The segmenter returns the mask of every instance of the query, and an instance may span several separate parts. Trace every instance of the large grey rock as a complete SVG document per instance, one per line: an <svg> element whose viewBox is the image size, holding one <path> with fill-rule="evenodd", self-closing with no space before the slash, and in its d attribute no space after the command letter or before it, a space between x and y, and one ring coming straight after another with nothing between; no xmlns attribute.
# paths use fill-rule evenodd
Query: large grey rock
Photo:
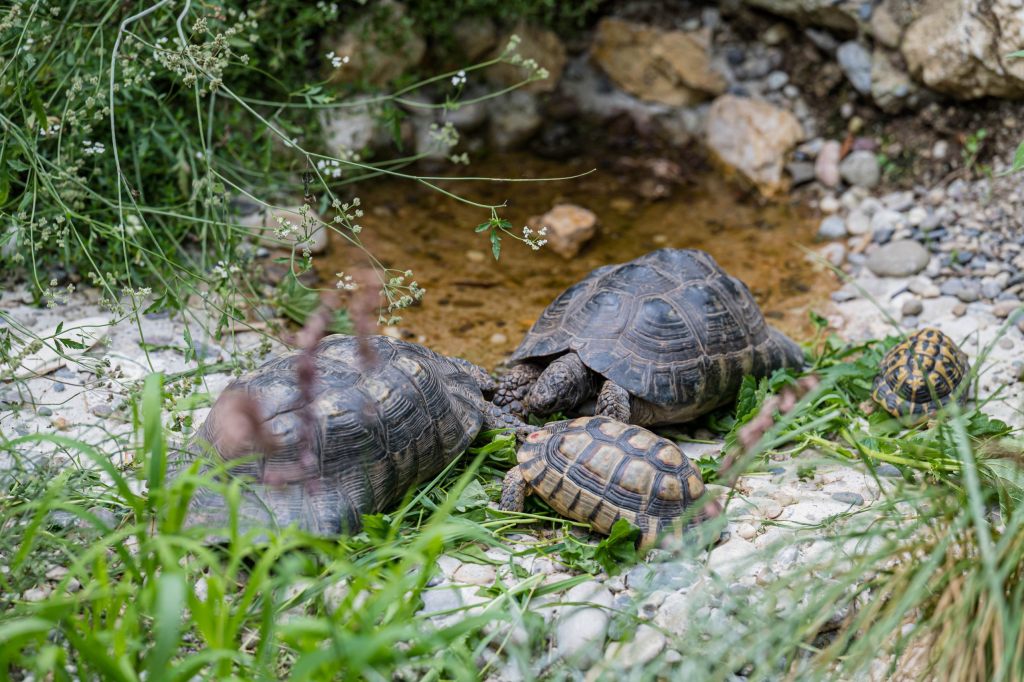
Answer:
<svg viewBox="0 0 1024 682"><path fill-rule="evenodd" d="M776 14L794 19L801 23L829 28L844 34L851 34L858 29L858 14L861 2L853 0L745 0L746 4L763 9Z"/></svg>
<svg viewBox="0 0 1024 682"><path fill-rule="evenodd" d="M874 274L883 277L904 277L916 274L926 267L930 258L929 252L918 242L911 240L897 240L882 246L868 257L866 265Z"/></svg>
<svg viewBox="0 0 1024 682"><path fill-rule="evenodd" d="M849 41L840 45L837 51L837 59L841 68L854 88L863 95L871 93L872 77L872 55L863 45L855 41Z"/></svg>
<svg viewBox="0 0 1024 682"><path fill-rule="evenodd" d="M566 602L580 602L588 605L567 606L561 613L555 628L555 636L556 648L559 656L581 667L587 667L601 657L610 620L609 611L613 602L612 594L604 585L595 581L588 581L571 588L562 599Z"/></svg>
<svg viewBox="0 0 1024 682"><path fill-rule="evenodd" d="M860 187L872 188L878 185L881 175L879 164L874 153L866 150L858 150L850 153L839 165L839 171L842 178L849 184Z"/></svg>
<svg viewBox="0 0 1024 682"><path fill-rule="evenodd" d="M876 49L871 58L870 91L873 100L877 106L887 113L898 113L904 110L916 108L922 103L924 94L921 88L911 80L910 76L897 65L895 56L882 49Z"/></svg>
<svg viewBox="0 0 1024 682"><path fill-rule="evenodd" d="M930 88L964 99L973 99L987 96L1004 97L1018 97L1024 95L1024 59L1007 59L1008 55L1024 46L1024 7L1019 0L927 0L918 11L917 18L905 31L901 45L901 51L913 76Z"/></svg>
<svg viewBox="0 0 1024 682"><path fill-rule="evenodd" d="M517 90L490 101L490 139L492 144L500 149L510 149L518 147L525 143L537 132L543 121L536 99L530 92Z"/></svg>
<svg viewBox="0 0 1024 682"><path fill-rule="evenodd" d="M426 52L426 42L410 22L406 20L407 10L403 4L389 0L383 0L377 3L377 16L373 17L368 13L364 13L351 22L345 24L346 28L340 36L327 35L322 45L323 52L333 52L338 58L347 58L346 62L330 69L327 76L332 82L351 83L362 82L377 86L384 86L394 79L411 71L423 58ZM381 12L389 13L388 21L381 21ZM386 24L386 30L380 29Z"/></svg>
<svg viewBox="0 0 1024 682"><path fill-rule="evenodd" d="M794 115L767 102L730 95L723 95L715 100L710 107L706 124L706 141L708 149L719 163L754 184L764 196L776 195L788 189L788 182L783 172L787 154L804 136L803 128Z"/></svg>

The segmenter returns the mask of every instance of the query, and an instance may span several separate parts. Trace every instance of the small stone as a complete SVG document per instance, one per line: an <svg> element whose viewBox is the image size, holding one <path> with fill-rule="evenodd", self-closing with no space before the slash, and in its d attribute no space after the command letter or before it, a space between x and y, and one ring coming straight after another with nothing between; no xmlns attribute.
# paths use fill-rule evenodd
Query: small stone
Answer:
<svg viewBox="0 0 1024 682"><path fill-rule="evenodd" d="M847 504L861 506L864 504L864 500L863 496L857 493L845 491L832 493L831 497L837 501Z"/></svg>
<svg viewBox="0 0 1024 682"><path fill-rule="evenodd" d="M981 293L984 298L990 299L996 299L1003 290L1003 286L995 281L989 281L983 283L981 287Z"/></svg>
<svg viewBox="0 0 1024 682"><path fill-rule="evenodd" d="M60 431L66 431L69 425L67 419L61 416L57 416L52 419L51 423L56 430Z"/></svg>
<svg viewBox="0 0 1024 682"><path fill-rule="evenodd" d="M53 391L59 393L63 393L66 389L66 385L60 382L55 382L52 387Z"/></svg>
<svg viewBox="0 0 1024 682"><path fill-rule="evenodd" d="M841 145L838 141L830 140L823 143L815 161L815 174L819 182L828 187L837 187L840 181L840 173L839 169L841 149Z"/></svg>
<svg viewBox="0 0 1024 682"><path fill-rule="evenodd" d="M871 231L871 219L867 214L857 208L847 216L846 223L846 228L848 233L857 236L867 234Z"/></svg>
<svg viewBox="0 0 1024 682"><path fill-rule="evenodd" d="M898 240L885 245L878 249L868 257L867 266L875 275L882 277L904 277L916 274L926 267L930 259L928 251L918 242L910 240Z"/></svg>
<svg viewBox="0 0 1024 682"><path fill-rule="evenodd" d="M938 160L944 159L948 155L949 143L945 140L938 140L933 144L931 152L932 158Z"/></svg>
<svg viewBox="0 0 1024 682"><path fill-rule="evenodd" d="M24 592L21 596L22 600L29 602L38 602L43 601L48 598L50 591L48 588L40 587L35 587Z"/></svg>
<svg viewBox="0 0 1024 682"><path fill-rule="evenodd" d="M895 466L889 463L882 463L876 467L876 472L879 476L886 477L901 478L903 473Z"/></svg>
<svg viewBox="0 0 1024 682"><path fill-rule="evenodd" d="M486 260L486 256L483 252L476 250L468 250L465 254L466 260L473 263L481 263Z"/></svg>
<svg viewBox="0 0 1024 682"><path fill-rule="evenodd" d="M836 213L841 208L841 204L833 195L825 195L819 202L819 209L824 213L829 214Z"/></svg>
<svg viewBox="0 0 1024 682"><path fill-rule="evenodd" d="M960 292L964 285L962 281L958 278L951 278L942 282L939 287L941 294L945 296L955 296Z"/></svg>
<svg viewBox="0 0 1024 682"><path fill-rule="evenodd" d="M1012 339L1004 337L999 340L998 345L1001 348L1007 350L1014 348L1014 343Z"/></svg>
<svg viewBox="0 0 1024 682"><path fill-rule="evenodd" d="M916 227L921 225L927 219L928 215L927 211L924 207L916 206L911 208L907 215L907 221L910 226Z"/></svg>
<svg viewBox="0 0 1024 682"><path fill-rule="evenodd" d="M53 413L51 408L44 406L42 406L37 409L37 414L42 417L47 417L52 415Z"/></svg>
<svg viewBox="0 0 1024 682"><path fill-rule="evenodd" d="M872 215L870 224L872 232L876 232L884 230L894 230L899 226L902 220L902 215L894 210L884 208L877 211Z"/></svg>
<svg viewBox="0 0 1024 682"><path fill-rule="evenodd" d="M508 336L500 332L495 332L497 333L492 334L489 340L491 345L500 346L505 345L508 341Z"/></svg>
<svg viewBox="0 0 1024 682"><path fill-rule="evenodd" d="M872 242L879 244L886 244L891 241L895 233L894 228L884 227L873 232L872 238Z"/></svg>
<svg viewBox="0 0 1024 682"><path fill-rule="evenodd" d="M786 164L786 170L790 177L794 187L802 185L812 181L815 179L814 163L803 161L795 161Z"/></svg>
<svg viewBox="0 0 1024 682"><path fill-rule="evenodd" d="M888 209L898 212L904 212L908 210L913 206L914 200L914 194L910 191L891 192L882 198L882 204Z"/></svg>
<svg viewBox="0 0 1024 682"><path fill-rule="evenodd" d="M972 282L964 285L956 294L957 298L966 303L970 303L979 300L980 296L980 292L979 287L974 283Z"/></svg>
<svg viewBox="0 0 1024 682"><path fill-rule="evenodd" d="M90 409L90 413L96 416L101 418L105 418L109 417L112 413L112 408L110 404L101 404L95 405Z"/></svg>
<svg viewBox="0 0 1024 682"><path fill-rule="evenodd" d="M953 307L952 312L955 316L960 317L964 316L967 312L967 308L966 304L961 302L962 303L958 303Z"/></svg>
<svg viewBox="0 0 1024 682"><path fill-rule="evenodd" d="M833 215L825 218L821 223L819 227L818 234L819 238L827 240L833 240L845 237L847 233L845 222L840 216Z"/></svg>
<svg viewBox="0 0 1024 682"><path fill-rule="evenodd" d="M765 81L766 88L769 92L781 89L789 82L789 76L785 72L776 70L769 73Z"/></svg>
<svg viewBox="0 0 1024 682"><path fill-rule="evenodd" d="M528 222L528 227L539 233L543 228L547 228L548 247L566 259L572 259L588 241L595 236L597 228L597 217L591 210L572 204L559 204L543 215L531 217Z"/></svg>
<svg viewBox="0 0 1024 682"><path fill-rule="evenodd" d="M783 508L779 503L773 500L769 500L758 504L759 510L763 517L769 519L776 519L782 514Z"/></svg>
<svg viewBox="0 0 1024 682"><path fill-rule="evenodd" d="M790 99L794 99L800 96L800 89L796 86L792 84L787 84L783 89L783 95Z"/></svg>
<svg viewBox="0 0 1024 682"><path fill-rule="evenodd" d="M858 92L865 95L871 93L871 76L872 58L869 50L856 41L849 41L840 45L836 54L840 66L850 82Z"/></svg>
<svg viewBox="0 0 1024 682"><path fill-rule="evenodd" d="M496 576L496 571L494 566L482 564L466 563L456 570L452 578L454 582L474 585L489 586L493 584Z"/></svg>
<svg viewBox="0 0 1024 682"><path fill-rule="evenodd" d="M840 176L849 184L870 189L878 185L881 176L879 164L875 154L869 151L853 151L839 165Z"/></svg>
<svg viewBox="0 0 1024 682"><path fill-rule="evenodd" d="M997 302L992 309L993 315L999 318L1007 318L1015 311L1022 308L1022 302L1015 300L1003 300Z"/></svg>
<svg viewBox="0 0 1024 682"><path fill-rule="evenodd" d="M908 289L913 293L923 298L935 298L939 296L941 292L938 286L925 277L915 277L908 285Z"/></svg>
<svg viewBox="0 0 1024 682"><path fill-rule="evenodd" d="M613 642L607 649L605 653L605 659L617 666L628 669L648 663L660 654L666 644L666 638L663 633L647 624L642 624L637 628L633 639L627 642Z"/></svg>
<svg viewBox="0 0 1024 682"><path fill-rule="evenodd" d="M757 535L757 531L756 527L749 523L742 523L737 530L737 534L742 538L746 540L751 540Z"/></svg>
<svg viewBox="0 0 1024 682"><path fill-rule="evenodd" d="M921 300L916 298L911 298L904 302L902 309L902 314L904 317L913 316L917 316L921 314L923 310L923 304Z"/></svg>
<svg viewBox="0 0 1024 682"><path fill-rule="evenodd" d="M846 247L840 242L834 242L826 245L820 249L819 254L824 258L832 265L839 268L846 260Z"/></svg>
<svg viewBox="0 0 1024 682"><path fill-rule="evenodd" d="M611 592L599 582L589 581L575 586L566 593L563 601L589 604L585 606L568 607L561 615L555 628L555 642L559 655L577 665L584 666L594 662L602 649L608 628L610 618L607 609L611 608L613 600Z"/></svg>

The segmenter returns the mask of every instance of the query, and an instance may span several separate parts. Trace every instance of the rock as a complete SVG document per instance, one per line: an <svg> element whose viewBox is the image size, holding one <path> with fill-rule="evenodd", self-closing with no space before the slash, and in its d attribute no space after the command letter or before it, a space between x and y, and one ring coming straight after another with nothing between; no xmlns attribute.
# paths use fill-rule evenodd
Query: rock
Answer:
<svg viewBox="0 0 1024 682"><path fill-rule="evenodd" d="M452 28L452 39L469 61L475 61L494 48L497 41L497 32L495 24L489 17L481 16L472 16L459 19Z"/></svg>
<svg viewBox="0 0 1024 682"><path fill-rule="evenodd" d="M872 89L872 55L863 45L855 41L847 41L839 46L836 54L838 62L844 73L855 89L862 94L870 94Z"/></svg>
<svg viewBox="0 0 1024 682"><path fill-rule="evenodd" d="M894 114L909 109L913 109L921 103L922 97L921 88L915 84L905 72L894 63L894 58L883 49L876 49L871 58L870 87L870 93L875 104L885 112Z"/></svg>
<svg viewBox="0 0 1024 682"><path fill-rule="evenodd" d="M862 495L853 492L844 491L832 493L831 497L837 501L847 504L859 506L863 505L865 501Z"/></svg>
<svg viewBox="0 0 1024 682"><path fill-rule="evenodd" d="M815 175L819 182L828 187L834 187L838 186L840 179L839 167L841 150L841 145L838 141L830 140L824 143L821 148L815 161Z"/></svg>
<svg viewBox="0 0 1024 682"><path fill-rule="evenodd" d="M708 148L717 161L754 184L764 196L774 196L786 190L787 185L782 172L787 152L805 135L798 120L789 112L763 101L723 94L713 102L708 113L706 128L706 140Z"/></svg>
<svg viewBox="0 0 1024 682"><path fill-rule="evenodd" d="M971 303L980 299L980 290L977 284L973 282L969 282L964 284L956 294L957 298L966 303Z"/></svg>
<svg viewBox="0 0 1024 682"><path fill-rule="evenodd" d="M694 609L693 598L687 593L674 592L668 595L659 608L654 620L655 625L663 628L673 634L679 636L685 633L693 621L694 615Z"/></svg>
<svg viewBox="0 0 1024 682"><path fill-rule="evenodd" d="M326 252L329 242L328 235L329 231L318 214L312 207L308 208L304 218L302 212L303 206L295 205L286 207L265 207L258 211L239 217L238 223L248 228L260 243L270 247L296 247L300 251L307 246L312 254L320 254ZM286 234L282 237L277 236L282 229Z"/></svg>
<svg viewBox="0 0 1024 682"><path fill-rule="evenodd" d="M387 141L388 134L369 107L356 105L327 109L322 113L320 122L328 152L339 157L347 153L358 153L366 149L380 146Z"/></svg>
<svg viewBox="0 0 1024 682"><path fill-rule="evenodd" d="M555 627L555 645L559 656L585 668L597 660L601 654L610 619L607 609L611 608L613 600L611 592L599 582L589 581L575 586L569 590L563 598L564 602L583 602L588 606L567 606L562 612Z"/></svg>
<svg viewBox="0 0 1024 682"><path fill-rule="evenodd" d="M999 283L995 281L986 281L982 283L981 291L982 296L988 299L996 299L1003 290L1003 286Z"/></svg>
<svg viewBox="0 0 1024 682"><path fill-rule="evenodd" d="M482 564L468 563L464 563L455 571L452 577L453 581L458 583L485 586L489 586L493 584L496 576L496 570L494 566Z"/></svg>
<svg viewBox="0 0 1024 682"><path fill-rule="evenodd" d="M713 66L709 52L709 36L703 32L666 31L656 27L609 17L599 21L592 43L591 57L610 78L624 90L642 99L674 106L690 106L726 91L726 80Z"/></svg>
<svg viewBox="0 0 1024 682"><path fill-rule="evenodd" d="M869 189L874 187L879 183L881 174L879 165L875 154L869 151L852 151L839 165L839 173L843 180L852 185Z"/></svg>
<svg viewBox="0 0 1024 682"><path fill-rule="evenodd" d="M493 345L498 346L502 346L508 342L508 336L502 333L498 332L491 335L489 342Z"/></svg>
<svg viewBox="0 0 1024 682"><path fill-rule="evenodd" d="M1006 318L1022 307L1022 302L1015 300L1003 300L995 303L992 309L992 314L999 318Z"/></svg>
<svg viewBox="0 0 1024 682"><path fill-rule="evenodd" d="M890 8L893 0L885 0L874 8L869 23L871 32L876 42L890 49L897 49L900 44L904 27L897 20Z"/></svg>
<svg viewBox="0 0 1024 682"><path fill-rule="evenodd" d="M915 206L907 213L907 222L910 226L915 227L922 225L928 217L927 209L920 206Z"/></svg>
<svg viewBox="0 0 1024 682"><path fill-rule="evenodd" d="M30 602L39 602L44 601L50 596L50 589L47 587L34 587L22 593L21 598L23 601Z"/></svg>
<svg viewBox="0 0 1024 682"><path fill-rule="evenodd" d="M388 21L381 21L379 13L375 18L365 13L349 23L340 38L328 38L323 44L323 52L332 52L339 58L347 57L348 61L330 70L329 81L337 83L353 83L361 81L374 86L384 86L394 79L407 73L421 61L426 51L426 43L406 19L407 11L403 4L389 0L376 3L376 12L389 12ZM374 27L386 25L387 32Z"/></svg>
<svg viewBox="0 0 1024 682"><path fill-rule="evenodd" d="M856 209L847 216L846 223L846 227L849 234L856 236L864 235L871 232L871 218L860 209Z"/></svg>
<svg viewBox="0 0 1024 682"><path fill-rule="evenodd" d="M490 127L489 131L491 143L499 149L507 150L522 146L526 142L537 132L543 122L536 99L531 93L523 90L516 90L489 101Z"/></svg>
<svg viewBox="0 0 1024 682"><path fill-rule="evenodd" d="M1021 48L1021 38L1024 34L1024 13L1019 0L927 0L917 12L918 17L905 31L901 45L901 51L914 78L933 89L963 99L973 99L989 96L1008 98L1024 95L1024 59L1006 59L1008 54Z"/></svg>
<svg viewBox="0 0 1024 682"><path fill-rule="evenodd" d="M53 415L52 409L46 406L42 406L37 409L37 414L42 417L48 417Z"/></svg>
<svg viewBox="0 0 1024 682"><path fill-rule="evenodd" d="M791 179L791 185L794 187L802 185L815 180L815 165L810 162L800 162L791 162L786 165L786 170Z"/></svg>
<svg viewBox="0 0 1024 682"><path fill-rule="evenodd" d="M827 217L821 222L818 232L818 238L826 240L833 240L842 238L847 235L847 230L845 222L840 216L832 215Z"/></svg>
<svg viewBox="0 0 1024 682"><path fill-rule="evenodd" d="M903 473L895 466L889 463L882 463L876 467L876 472L879 476L886 477L901 478Z"/></svg>
<svg viewBox="0 0 1024 682"><path fill-rule="evenodd" d="M757 535L757 531L756 527L749 523L742 523L737 530L737 534L742 538L746 540L751 540Z"/></svg>
<svg viewBox="0 0 1024 682"><path fill-rule="evenodd" d="M842 206L840 201L836 199L833 195L828 194L823 196L819 202L819 208L822 212L827 214L836 213Z"/></svg>
<svg viewBox="0 0 1024 682"><path fill-rule="evenodd" d="M516 35L521 39L516 51L524 60L532 59L541 67L547 70L548 78L532 82L521 89L535 93L551 92L556 89L560 81L567 62L567 50L558 35L544 27L520 21L509 34L499 41L494 56L499 56L505 50L511 35ZM485 71L487 78L504 86L510 86L520 82L530 74L522 66L501 62Z"/></svg>
<svg viewBox="0 0 1024 682"><path fill-rule="evenodd" d="M533 216L528 221L528 226L536 232L546 227L548 246L565 259L572 259L587 241L594 237L597 227L597 217L592 211L573 204L558 204L542 216Z"/></svg>
<svg viewBox="0 0 1024 682"><path fill-rule="evenodd" d="M913 316L917 316L921 314L923 310L923 304L921 300L916 298L911 298L904 302L902 309L902 314L904 317Z"/></svg>
<svg viewBox="0 0 1024 682"><path fill-rule="evenodd" d="M908 289L912 292L924 298L937 298L941 293L941 289L924 276L912 279L908 285Z"/></svg>
<svg viewBox="0 0 1024 682"><path fill-rule="evenodd" d="M930 259L928 251L916 241L908 240L898 240L885 245L873 252L867 259L867 267L876 275L882 277L905 277L916 274L926 267Z"/></svg>
<svg viewBox="0 0 1024 682"><path fill-rule="evenodd" d="M962 317L967 313L967 308L966 304L961 302L955 305L952 310L954 316L958 317Z"/></svg>
<svg viewBox="0 0 1024 682"><path fill-rule="evenodd" d="M638 564L626 574L626 584L633 591L659 590L679 590L688 588L696 581L700 574L700 566L683 561L668 561L649 564Z"/></svg>
<svg viewBox="0 0 1024 682"><path fill-rule="evenodd" d="M667 640L664 634L647 624L640 624L632 639L627 642L614 642L610 644L605 653L605 658L609 663L622 668L631 668L644 665L654 659L664 649Z"/></svg>
<svg viewBox="0 0 1024 682"><path fill-rule="evenodd" d="M112 409L111 405L104 403L92 406L89 413L101 418L108 418L112 413Z"/></svg>
<svg viewBox="0 0 1024 682"><path fill-rule="evenodd" d="M829 262L833 266L838 267L842 265L846 260L847 253L844 244L840 242L835 242L826 245L819 250L819 254Z"/></svg>
<svg viewBox="0 0 1024 682"><path fill-rule="evenodd" d="M774 71L769 73L765 81L765 85L768 91L774 91L782 89L789 82L789 78L788 74L782 71Z"/></svg>
<svg viewBox="0 0 1024 682"><path fill-rule="evenodd" d="M858 18L855 11L851 11L848 3L840 2L833 0L745 0L746 4L792 19L802 25L818 26L831 29L841 34L850 34L856 32L858 25Z"/></svg>
<svg viewBox="0 0 1024 682"><path fill-rule="evenodd" d="M876 232L887 230L891 231L898 228L904 217L896 211L885 208L877 211L872 215L870 223L871 231Z"/></svg>

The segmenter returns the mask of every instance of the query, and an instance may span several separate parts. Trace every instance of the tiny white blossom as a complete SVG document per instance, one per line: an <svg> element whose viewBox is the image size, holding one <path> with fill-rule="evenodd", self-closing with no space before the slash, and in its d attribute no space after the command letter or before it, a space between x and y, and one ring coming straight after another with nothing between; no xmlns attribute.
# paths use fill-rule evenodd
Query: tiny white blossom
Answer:
<svg viewBox="0 0 1024 682"><path fill-rule="evenodd" d="M466 73L464 70L460 70L451 79L452 85L458 87L466 84L467 80Z"/></svg>

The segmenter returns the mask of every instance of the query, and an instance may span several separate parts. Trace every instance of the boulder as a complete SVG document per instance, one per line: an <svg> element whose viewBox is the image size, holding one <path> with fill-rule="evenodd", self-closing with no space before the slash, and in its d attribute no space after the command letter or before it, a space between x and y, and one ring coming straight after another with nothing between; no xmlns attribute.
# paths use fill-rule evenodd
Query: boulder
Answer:
<svg viewBox="0 0 1024 682"><path fill-rule="evenodd" d="M520 21L511 32L499 41L493 57L499 56L507 47L511 35L519 36L520 41L516 51L524 60L532 59L549 74L546 79L534 81L522 88L532 93L551 92L557 88L567 61L567 51L560 38L551 30ZM486 74L489 79L503 86L510 86L522 81L530 74L522 65L503 62L488 69Z"/></svg>
<svg viewBox="0 0 1024 682"><path fill-rule="evenodd" d="M1024 43L1024 8L1019 0L927 0L903 35L901 50L912 76L928 87L961 99L974 99L987 96L1004 97L1019 97L1024 95L1024 59L1007 59L1007 55L1021 48Z"/></svg>
<svg viewBox="0 0 1024 682"><path fill-rule="evenodd" d="M520 89L488 101L490 121L489 135L492 145L500 149L506 150L518 147L528 141L537 131L543 122L535 96L530 92Z"/></svg>
<svg viewBox="0 0 1024 682"><path fill-rule="evenodd" d="M494 22L488 17L465 17L456 22L452 29L452 37L468 60L475 61L493 49L497 43L497 30Z"/></svg>
<svg viewBox="0 0 1024 682"><path fill-rule="evenodd" d="M573 204L559 204L543 215L530 217L527 225L537 233L543 228L547 228L546 236L549 248L564 258L571 259L578 253L584 244L596 235L597 217L592 211Z"/></svg>
<svg viewBox="0 0 1024 682"><path fill-rule="evenodd" d="M714 159L722 165L752 183L765 196L776 195L788 189L788 182L783 173L787 152L805 136L798 119L790 112L763 101L724 94L713 102L708 113L706 125L706 144Z"/></svg>
<svg viewBox="0 0 1024 682"><path fill-rule="evenodd" d="M675 30L668 31L651 26L615 18L605 18L598 24L591 50L591 58L622 89L642 99L675 106L690 106L724 92L727 86L725 78L713 67L710 54L708 33L699 31L686 32Z"/></svg>
<svg viewBox="0 0 1024 682"><path fill-rule="evenodd" d="M824 27L845 34L854 34L857 30L861 2L857 0L746 0L746 4L768 11L775 14L793 19L802 24Z"/></svg>
<svg viewBox="0 0 1024 682"><path fill-rule="evenodd" d="M351 23L339 37L328 37L323 44L323 52L332 52L340 58L348 58L347 62L337 66L329 65L329 81L342 83L361 82L375 86L383 86L399 76L407 73L423 59L426 51L426 42L405 19L407 11L403 4L389 0L381 0L374 9L378 12L388 12L386 22L377 15L364 14ZM383 23L387 24L389 30L377 30Z"/></svg>
<svg viewBox="0 0 1024 682"><path fill-rule="evenodd" d="M895 3L891 0L883 0L883 2L875 8L871 16L869 25L870 31L877 44L892 49L898 49L900 44L905 26L901 24L899 10L894 7Z"/></svg>

